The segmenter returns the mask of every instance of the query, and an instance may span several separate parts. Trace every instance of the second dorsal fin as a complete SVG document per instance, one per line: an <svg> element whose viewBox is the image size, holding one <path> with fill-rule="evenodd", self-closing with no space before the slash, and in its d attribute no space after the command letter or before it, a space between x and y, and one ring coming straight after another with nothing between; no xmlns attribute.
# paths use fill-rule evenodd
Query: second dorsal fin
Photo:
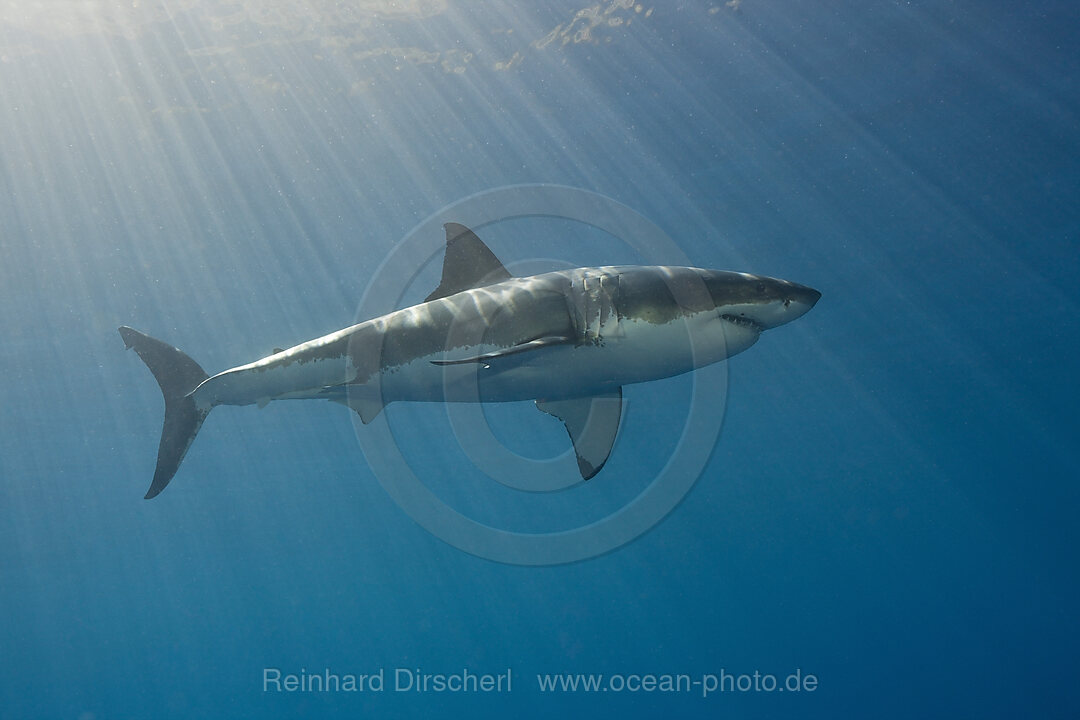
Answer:
<svg viewBox="0 0 1080 720"><path fill-rule="evenodd" d="M462 291L495 283L512 277L496 256L471 229L457 223L448 223L444 225L446 232L446 250L440 285L424 300L426 302L449 296Z"/></svg>

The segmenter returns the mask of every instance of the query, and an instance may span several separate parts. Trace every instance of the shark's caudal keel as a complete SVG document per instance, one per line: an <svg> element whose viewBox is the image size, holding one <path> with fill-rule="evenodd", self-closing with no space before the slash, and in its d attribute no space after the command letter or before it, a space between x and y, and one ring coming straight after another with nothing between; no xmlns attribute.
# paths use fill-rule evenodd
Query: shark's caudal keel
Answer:
<svg viewBox="0 0 1080 720"><path fill-rule="evenodd" d="M752 346L764 331L794 320L809 311L821 296L816 290L786 281L740 273L667 266L619 266L575 269L519 278L512 277L478 237L462 225L447 224L447 252L440 285L423 303L343 329L210 377L182 351L125 326L119 329L126 345L134 349L156 377L165 399L165 417L154 478L146 497L155 497L171 480L208 413L216 405L261 405L280 399L324 399L350 406L368 423L392 401L485 402L535 400L538 408L564 421L585 480L599 472L608 457L619 426L623 386L673 376L725 359Z"/></svg>

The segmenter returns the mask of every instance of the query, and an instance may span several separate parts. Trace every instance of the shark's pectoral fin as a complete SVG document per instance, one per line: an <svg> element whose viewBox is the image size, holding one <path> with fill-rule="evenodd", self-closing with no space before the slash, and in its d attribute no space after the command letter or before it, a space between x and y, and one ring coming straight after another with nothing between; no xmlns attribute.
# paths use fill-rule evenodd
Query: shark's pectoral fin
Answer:
<svg viewBox="0 0 1080 720"><path fill-rule="evenodd" d="M488 353L455 360L434 360L430 361L433 365L442 366L457 365L473 363L488 366L492 361L526 352L574 342L572 338L560 336L549 336L540 338Z"/></svg>
<svg viewBox="0 0 1080 720"><path fill-rule="evenodd" d="M384 406L381 399L371 398L354 397L348 394L341 396L328 398L333 401L350 408L358 414L364 424L369 424L381 411Z"/></svg>
<svg viewBox="0 0 1080 720"><path fill-rule="evenodd" d="M440 285L425 299L425 303L470 289L506 280L513 277L492 252L468 227L455 223L448 223L444 225L446 232L446 246L444 262Z"/></svg>
<svg viewBox="0 0 1080 720"><path fill-rule="evenodd" d="M563 420L574 447L580 472L583 479L588 480L598 473L608 458L617 434L622 411L622 393L621 388L611 393L591 397L554 401L536 400L537 409Z"/></svg>

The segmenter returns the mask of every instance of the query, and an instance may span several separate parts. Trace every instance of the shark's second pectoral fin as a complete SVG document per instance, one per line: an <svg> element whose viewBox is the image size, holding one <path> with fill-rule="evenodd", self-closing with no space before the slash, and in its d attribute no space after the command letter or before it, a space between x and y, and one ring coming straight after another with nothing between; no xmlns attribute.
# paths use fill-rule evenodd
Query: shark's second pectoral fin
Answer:
<svg viewBox="0 0 1080 720"><path fill-rule="evenodd" d="M617 434L622 411L622 393L621 388L611 393L589 397L554 401L536 400L538 409L563 420L574 447L580 472L583 479L588 480L598 473L608 458Z"/></svg>
<svg viewBox="0 0 1080 720"><path fill-rule="evenodd" d="M440 366L459 365L473 363L488 366L492 361L526 352L574 342L572 338L559 336L548 336L539 338L485 354L452 360L431 360L432 364Z"/></svg>

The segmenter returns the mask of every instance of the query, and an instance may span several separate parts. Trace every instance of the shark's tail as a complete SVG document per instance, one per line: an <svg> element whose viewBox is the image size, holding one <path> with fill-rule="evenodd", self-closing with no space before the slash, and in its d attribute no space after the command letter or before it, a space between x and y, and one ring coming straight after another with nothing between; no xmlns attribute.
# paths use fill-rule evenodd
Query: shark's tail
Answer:
<svg viewBox="0 0 1080 720"><path fill-rule="evenodd" d="M144 498L150 499L158 495L167 485L174 475L209 412L209 408L199 408L190 394L208 376L197 363L180 350L126 326L121 326L119 331L127 347L133 348L154 375L164 396L165 406L165 417L159 446L157 464L152 483Z"/></svg>

